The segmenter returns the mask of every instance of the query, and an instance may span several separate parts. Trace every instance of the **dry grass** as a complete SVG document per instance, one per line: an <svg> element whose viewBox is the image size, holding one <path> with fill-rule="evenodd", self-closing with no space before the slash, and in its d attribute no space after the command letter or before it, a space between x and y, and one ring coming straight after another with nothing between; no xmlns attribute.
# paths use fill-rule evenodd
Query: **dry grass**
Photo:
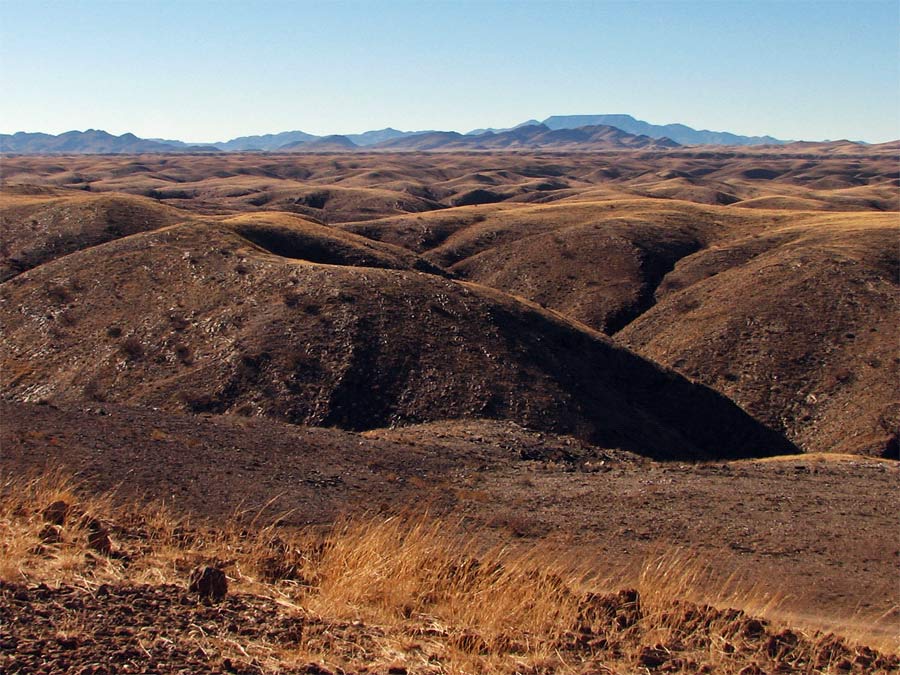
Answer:
<svg viewBox="0 0 900 675"><path fill-rule="evenodd" d="M750 617L776 613L778 601L733 578L713 591L703 587L709 571L688 551L665 552L646 562L634 589L612 593L622 585L548 552L545 546L482 548L457 525L420 515L345 520L325 529L291 530L262 522L261 514L237 514L219 529L175 517L164 506L121 507L112 495L87 495L60 471L27 479L6 479L0 487L0 581L21 584L69 584L95 590L100 584L137 585L185 584L189 571L199 564L216 564L227 571L231 593L274 599L285 615L341 627L342 632L307 631L293 642L238 641L232 636L193 635L203 653L245 657L269 672L312 661L349 670L371 663L423 673L604 672L674 672L757 673L769 670L743 670L755 663L784 672L811 673L866 672L867 651L831 636L782 628ZM89 633L85 617L59 618L58 635ZM90 536L101 527L113 539L111 552L97 551ZM62 503L67 507L62 524L54 529L47 506ZM896 642L880 641L881 651L896 651ZM872 637L857 625L854 637Z"/></svg>

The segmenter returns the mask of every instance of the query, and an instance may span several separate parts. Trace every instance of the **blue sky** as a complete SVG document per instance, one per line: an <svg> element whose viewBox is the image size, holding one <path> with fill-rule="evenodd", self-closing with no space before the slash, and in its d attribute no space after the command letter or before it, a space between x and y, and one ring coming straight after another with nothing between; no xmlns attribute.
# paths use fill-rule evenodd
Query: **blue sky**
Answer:
<svg viewBox="0 0 900 675"><path fill-rule="evenodd" d="M654 123L682 122L694 127L797 139L851 138L875 142L900 138L900 80L898 44L900 5L897 0L840 2L791 0L582 2L578 1L331 2L205 1L80 1L0 0L0 131L60 131L91 128L192 141L216 141L242 135L299 129L314 133L352 133L389 126L402 129L499 127L556 114L627 113Z"/></svg>

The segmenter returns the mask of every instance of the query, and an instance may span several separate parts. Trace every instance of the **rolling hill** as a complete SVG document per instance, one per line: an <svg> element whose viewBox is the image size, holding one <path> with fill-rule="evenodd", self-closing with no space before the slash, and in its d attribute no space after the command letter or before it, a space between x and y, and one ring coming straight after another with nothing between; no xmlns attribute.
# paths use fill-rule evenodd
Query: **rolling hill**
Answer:
<svg viewBox="0 0 900 675"><path fill-rule="evenodd" d="M358 288L357 271L373 268L430 273L427 279L383 298L384 308L425 306L440 284L468 282L532 302L589 330L604 332L644 356L715 389L806 450L892 455L896 440L894 383L898 375L889 325L897 320L897 268L891 261L896 227L896 210L896 175L888 147L850 153L831 147L805 146L801 152L752 148L713 153L682 148L559 154L499 153L391 154L176 155L129 157L5 158L2 216L4 276L12 283L54 270L53 264L82 266L74 289L63 272L44 279L44 300L21 301L53 336L79 332L78 294L105 251L117 260L121 247L147 246L147 252L124 269L169 269L158 255L157 239L175 230L189 242L180 254L201 260L199 240L187 236L193 226L208 234L207 247L248 249L284 266L294 258L337 268L333 283ZM376 314L364 312L353 320L371 327L364 340L379 340L389 329ZM408 398L397 419L436 419L445 413L426 405L424 414ZM571 400L546 383L553 366L533 376L541 396ZM483 317L465 324L469 336L480 336L494 321ZM465 415L481 413L469 394L455 399ZM572 432L592 414L582 410L560 428ZM423 327L397 318L396 330L418 336ZM70 388L76 401L89 379L84 371ZM231 352L211 383L237 367ZM199 275L213 280L231 278L215 266ZM256 301L264 308L284 302L276 294ZM434 319L435 334L452 334L452 327ZM187 276L171 288L190 296ZM511 371L484 385L489 392L503 378L518 378ZM228 297L242 298L246 287L236 282ZM377 277L363 296L368 297L387 280ZM538 425L534 412L511 419ZM104 332L82 336L86 350ZM353 352L356 342L330 337ZM21 341L38 327L22 325ZM548 132L526 127L519 133L540 135ZM39 315L41 302L58 308ZM526 321L519 328L525 336L533 327ZM399 405L390 395L384 409ZM308 284L330 287L310 276ZM132 307L149 301L134 297Z"/></svg>
<svg viewBox="0 0 900 675"><path fill-rule="evenodd" d="M597 663L636 672L895 672L895 651L897 550L884 535L895 526L900 369L895 340L899 301L896 147L829 143L730 148L672 146L607 127L560 129L525 124L518 129L448 137L406 136L377 142L459 144L457 149L425 153L351 147L352 138L306 139L285 152L6 155L0 187L0 525L0 610L17 640L0 658L10 672L67 672L113 661L142 672L178 668L201 672L372 672L372 653L384 653L378 672L432 673L435 665L495 671L499 652L484 648L470 621L487 589L504 588L495 641L509 673L522 671L526 652L535 672L595 672ZM358 586L367 598L375 578L393 599L359 621L359 602L330 615L323 598L347 589L347 556L338 559L333 584L317 576L350 525L361 535L343 549L352 560L370 551ZM577 602L549 633L553 665L528 627L514 636L507 620L531 605L522 584ZM415 579L435 561L448 590L468 587L475 572L485 581L449 612L430 577L396 596L397 579ZM224 601L208 605L186 588L195 564L221 571L230 585ZM623 627L598 641L581 608L598 606L584 570L596 570L623 592L599 600L617 613L592 614L591 625ZM499 583L491 550L523 555L514 583ZM320 635L342 640L324 663ZM64 608L91 607L90 626Z"/></svg>
<svg viewBox="0 0 900 675"><path fill-rule="evenodd" d="M263 416L299 424L359 430L437 420L471 418L510 420L528 427L575 435L603 447L620 448L659 458L769 455L793 450L792 444L754 421L722 396L638 357L583 326L496 291L409 269L429 267L389 247L348 234L328 233L314 225L256 216L233 221L193 223L138 234L74 253L19 275L2 285L4 396L26 401L48 399L64 404L102 400L178 411ZM92 275L102 259L103 276Z"/></svg>

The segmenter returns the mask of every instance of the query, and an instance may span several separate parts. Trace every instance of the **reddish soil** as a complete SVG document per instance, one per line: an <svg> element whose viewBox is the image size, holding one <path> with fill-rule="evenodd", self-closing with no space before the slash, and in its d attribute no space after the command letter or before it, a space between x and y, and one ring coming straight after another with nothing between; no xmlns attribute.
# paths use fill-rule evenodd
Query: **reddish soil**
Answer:
<svg viewBox="0 0 900 675"><path fill-rule="evenodd" d="M399 675L409 672L402 664L373 669L369 663L378 653L377 639L384 636L382 628L358 622L324 622L274 600L246 594L232 595L213 605L198 602L197 596L178 586L101 586L93 588L10 585L0 582L0 665L9 675L40 674L115 675L121 673L238 673L244 675L265 672L262 660L252 654L255 645L264 645L266 651L286 653L311 646L351 666L332 670L313 662L277 670L284 674L329 675L333 672ZM836 638L819 638L818 644L790 630L779 630L736 611L723 611L683 603L681 611L689 624L724 624L721 639L730 646L735 659L763 665L742 673L788 673L823 672L827 668L852 675L897 673L900 660L868 649L849 647ZM620 651L634 634L641 617L640 598L628 590L617 595L584 597L581 621L559 642L559 655L585 673L596 667L615 674L605 663L623 660ZM709 644L683 644L642 650L634 661L635 672L711 673L726 664L703 664L704 651L710 652ZM425 655L434 650L435 636L451 644L473 636L442 635L426 625L411 624L402 636L411 655ZM430 666L414 668L414 672L441 673L439 661ZM68 622L59 620L61 615L72 617Z"/></svg>

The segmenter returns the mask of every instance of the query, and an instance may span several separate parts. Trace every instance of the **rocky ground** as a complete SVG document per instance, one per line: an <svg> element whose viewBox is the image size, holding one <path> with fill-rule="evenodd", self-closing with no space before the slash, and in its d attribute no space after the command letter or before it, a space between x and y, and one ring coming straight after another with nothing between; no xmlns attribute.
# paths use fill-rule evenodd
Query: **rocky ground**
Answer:
<svg viewBox="0 0 900 675"><path fill-rule="evenodd" d="M734 573L762 593L781 597L787 614L817 617L818 626L833 628L881 617L879 632L897 625L896 568L900 546L894 537L900 467L894 462L853 456L801 455L779 459L726 462L653 462L626 452L597 449L570 437L533 432L507 423L479 422L438 423L356 434L332 429L311 429L257 419L180 415L110 405L72 411L45 405L5 404L0 427L5 476L18 476L60 465L96 492L115 490L130 501L163 501L177 512L220 524L238 513L260 514L266 523L278 518L285 526L324 525L345 513L393 513L426 507L436 515L461 518L470 532L490 543L540 541L563 556L627 582L644 561L664 550L686 550L709 565L705 584L715 589Z"/></svg>

